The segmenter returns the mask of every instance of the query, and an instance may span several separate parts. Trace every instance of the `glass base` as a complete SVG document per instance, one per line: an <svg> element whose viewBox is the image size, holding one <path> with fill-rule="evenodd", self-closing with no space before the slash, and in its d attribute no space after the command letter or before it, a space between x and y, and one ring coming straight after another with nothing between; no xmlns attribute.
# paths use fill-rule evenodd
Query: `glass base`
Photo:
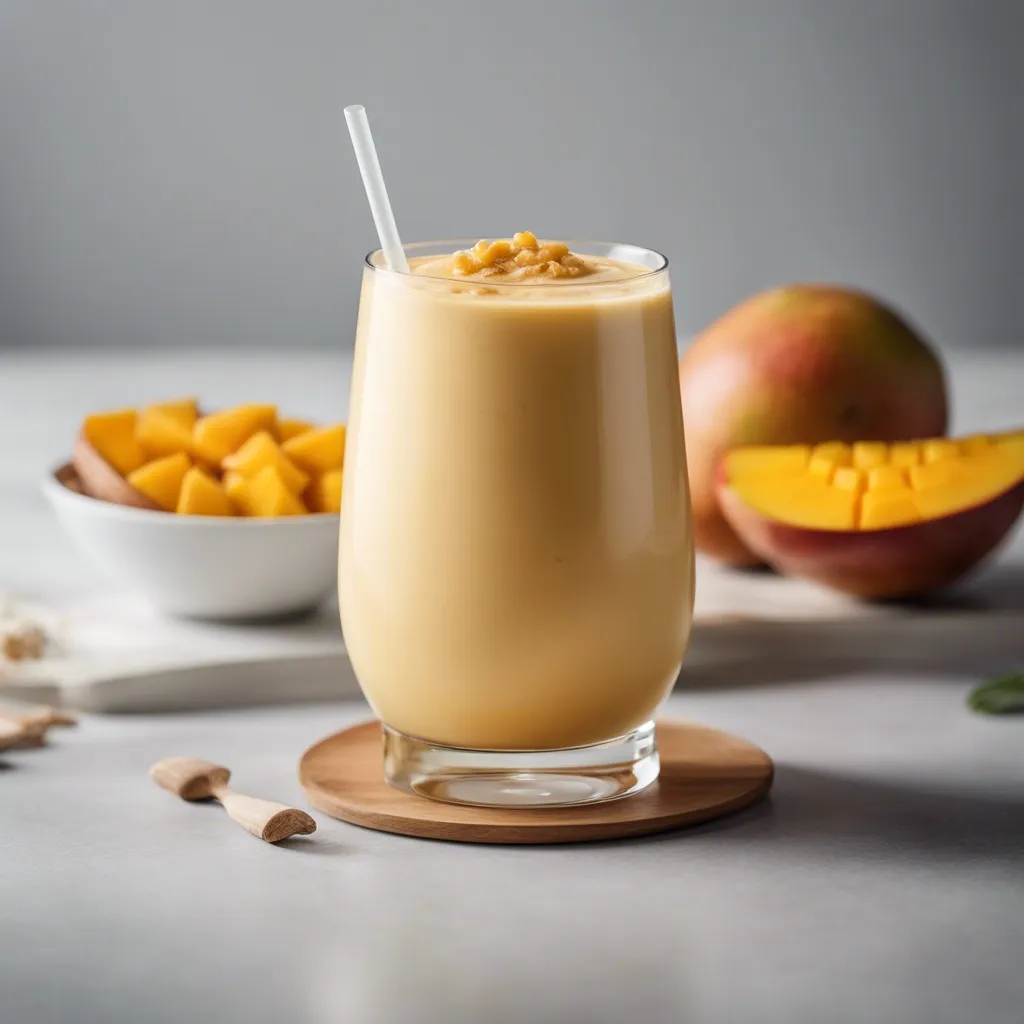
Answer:
<svg viewBox="0 0 1024 1024"><path fill-rule="evenodd" d="M531 808L577 806L618 799L643 790L658 778L659 760L653 722L648 722L626 735L597 744L565 749L533 751L487 751L446 747L411 737L382 724L385 778L390 785L413 794L444 802L474 806Z"/></svg>

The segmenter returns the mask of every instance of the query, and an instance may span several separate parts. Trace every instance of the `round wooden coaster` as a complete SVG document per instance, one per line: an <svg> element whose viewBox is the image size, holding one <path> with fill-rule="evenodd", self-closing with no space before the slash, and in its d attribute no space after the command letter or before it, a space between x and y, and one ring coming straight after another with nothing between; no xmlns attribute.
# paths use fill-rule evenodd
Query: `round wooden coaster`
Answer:
<svg viewBox="0 0 1024 1024"><path fill-rule="evenodd" d="M635 836L670 830L718 818L757 802L770 791L774 766L766 753L746 741L723 732L680 720L662 720L656 724L662 771L657 782L639 794L607 803L575 808L508 809L478 808L437 802L393 789L384 782L381 737L378 722L365 723L332 735L307 750L300 761L299 778L311 805L332 816L367 828L425 838L467 842L516 844L577 842Z"/></svg>

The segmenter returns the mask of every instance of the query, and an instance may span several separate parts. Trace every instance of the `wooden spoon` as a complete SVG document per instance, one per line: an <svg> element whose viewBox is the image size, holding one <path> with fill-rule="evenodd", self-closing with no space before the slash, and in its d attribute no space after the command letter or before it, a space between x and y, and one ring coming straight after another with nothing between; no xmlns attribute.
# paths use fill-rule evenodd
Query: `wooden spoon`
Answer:
<svg viewBox="0 0 1024 1024"><path fill-rule="evenodd" d="M72 465L79 481L87 495L105 501L144 509L159 510L159 506L133 487L107 462L83 435L79 434L74 444ZM66 482L59 476L62 471L58 471L58 479L67 486Z"/></svg>
<svg viewBox="0 0 1024 1024"><path fill-rule="evenodd" d="M0 749L35 747L44 745L48 728L56 726L77 726L77 717L51 707L40 707L24 714L7 708L0 708Z"/></svg>
<svg viewBox="0 0 1024 1024"><path fill-rule="evenodd" d="M19 723L0 718L0 751L6 750L20 746L26 738L22 727Z"/></svg>
<svg viewBox="0 0 1024 1024"><path fill-rule="evenodd" d="M316 831L316 824L313 818L302 810L241 794L228 787L230 769L199 759L178 757L165 759L152 766L149 775L160 786L187 801L215 799L222 805L231 818L252 834L273 844L295 834L307 835Z"/></svg>

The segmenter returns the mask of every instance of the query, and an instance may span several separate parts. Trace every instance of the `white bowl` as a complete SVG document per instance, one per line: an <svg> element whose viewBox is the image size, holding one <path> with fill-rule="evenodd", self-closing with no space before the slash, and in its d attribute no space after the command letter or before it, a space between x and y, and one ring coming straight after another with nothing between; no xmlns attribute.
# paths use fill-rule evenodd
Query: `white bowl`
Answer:
<svg viewBox="0 0 1024 1024"><path fill-rule="evenodd" d="M270 519L190 516L133 508L95 499L71 490L61 482L70 469L64 465L45 477L42 488L63 526L100 570L139 592L162 611L182 617L233 619L281 616L313 608L336 588L339 520L338 514L318 514Z"/></svg>

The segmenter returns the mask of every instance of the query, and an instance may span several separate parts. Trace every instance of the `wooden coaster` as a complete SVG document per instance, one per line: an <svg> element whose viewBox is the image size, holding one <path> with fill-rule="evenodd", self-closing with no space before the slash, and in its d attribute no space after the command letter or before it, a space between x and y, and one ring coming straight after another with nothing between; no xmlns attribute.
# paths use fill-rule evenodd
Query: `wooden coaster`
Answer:
<svg viewBox="0 0 1024 1024"><path fill-rule="evenodd" d="M378 722L365 723L332 735L307 750L300 761L299 778L311 805L332 816L366 828L418 837L465 842L519 844L577 842L635 836L670 830L719 818L756 802L769 793L774 765L766 753L746 741L723 732L680 720L662 720L656 724L662 771L658 781L641 793L615 801L578 808L498 809L447 804L403 793L384 782L381 736Z"/></svg>

